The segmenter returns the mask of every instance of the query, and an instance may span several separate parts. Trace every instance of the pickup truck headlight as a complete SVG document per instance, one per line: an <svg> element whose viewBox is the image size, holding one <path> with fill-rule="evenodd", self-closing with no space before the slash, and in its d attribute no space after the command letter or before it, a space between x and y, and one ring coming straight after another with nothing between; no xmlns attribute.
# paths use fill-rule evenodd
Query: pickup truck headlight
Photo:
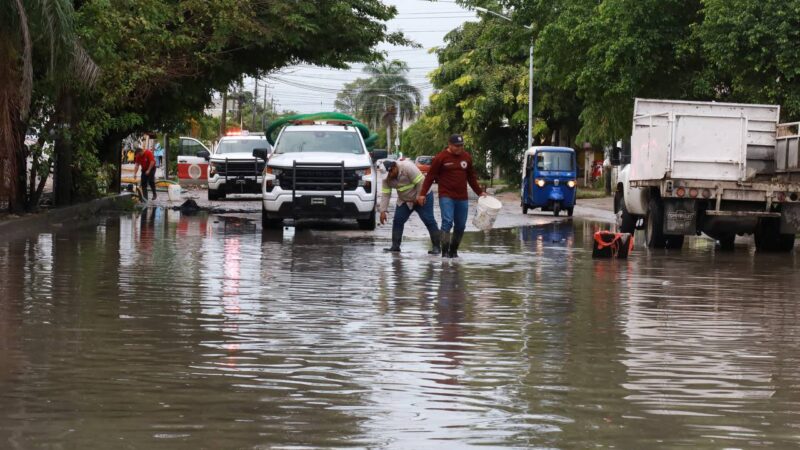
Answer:
<svg viewBox="0 0 800 450"><path fill-rule="evenodd" d="M371 189L371 175L372 169L368 167L369 168L359 169L355 170L355 174L359 177L358 185L364 187L368 193Z"/></svg>
<svg viewBox="0 0 800 450"><path fill-rule="evenodd" d="M270 190L276 186L280 187L280 183L279 176L282 174L282 170L280 169L270 167L266 167L264 171L264 178L266 181L267 189Z"/></svg>

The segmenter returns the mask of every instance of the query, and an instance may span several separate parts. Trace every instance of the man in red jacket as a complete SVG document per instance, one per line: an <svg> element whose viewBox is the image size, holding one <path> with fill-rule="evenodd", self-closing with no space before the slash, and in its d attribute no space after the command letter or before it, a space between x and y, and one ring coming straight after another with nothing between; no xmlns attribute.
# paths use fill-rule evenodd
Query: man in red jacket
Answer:
<svg viewBox="0 0 800 450"><path fill-rule="evenodd" d="M476 171L473 166L472 158L464 149L464 141L462 135L454 134L448 139L448 147L435 156L418 197L418 204L424 205L426 196L434 181L438 181L439 203L441 214L441 239L442 257L454 258L458 256L457 251L464 233L468 212L468 197L466 187L468 183L473 191L480 196L488 195L479 187ZM453 232L451 237L451 227Z"/></svg>
<svg viewBox="0 0 800 450"><path fill-rule="evenodd" d="M135 156L134 179L140 166L142 171L141 176L141 187L143 194L143 200L147 200L147 187L150 186L153 194L152 198L154 201L157 197L155 185L155 179L156 163L153 153L148 149L144 149L137 147L135 151Z"/></svg>

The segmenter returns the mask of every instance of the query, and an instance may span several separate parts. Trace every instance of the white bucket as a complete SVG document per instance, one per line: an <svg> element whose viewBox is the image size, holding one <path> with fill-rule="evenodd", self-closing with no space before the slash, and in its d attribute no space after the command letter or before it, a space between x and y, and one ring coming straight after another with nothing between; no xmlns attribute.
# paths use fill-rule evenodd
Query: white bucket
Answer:
<svg viewBox="0 0 800 450"><path fill-rule="evenodd" d="M473 225L482 230L491 230L497 216L502 208L502 202L496 198L491 196L483 196L485 197L480 197L477 203L476 213L473 219Z"/></svg>
<svg viewBox="0 0 800 450"><path fill-rule="evenodd" d="M172 202L181 200L181 186L176 184L170 184L168 187L168 199Z"/></svg>

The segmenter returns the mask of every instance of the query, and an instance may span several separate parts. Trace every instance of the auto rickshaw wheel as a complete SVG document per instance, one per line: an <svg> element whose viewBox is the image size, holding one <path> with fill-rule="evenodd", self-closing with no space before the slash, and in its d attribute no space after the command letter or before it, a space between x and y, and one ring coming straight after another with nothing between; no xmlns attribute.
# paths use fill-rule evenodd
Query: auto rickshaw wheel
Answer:
<svg viewBox="0 0 800 450"><path fill-rule="evenodd" d="M568 210L567 211L568 217L573 217L574 207L570 207L566 209Z"/></svg>
<svg viewBox="0 0 800 450"><path fill-rule="evenodd" d="M522 213L523 215L527 215L528 211L528 207L524 205L522 207Z"/></svg>
<svg viewBox="0 0 800 450"><path fill-rule="evenodd" d="M558 217L560 213L561 209L561 207L560 203L555 203L553 206L553 213L555 217Z"/></svg>

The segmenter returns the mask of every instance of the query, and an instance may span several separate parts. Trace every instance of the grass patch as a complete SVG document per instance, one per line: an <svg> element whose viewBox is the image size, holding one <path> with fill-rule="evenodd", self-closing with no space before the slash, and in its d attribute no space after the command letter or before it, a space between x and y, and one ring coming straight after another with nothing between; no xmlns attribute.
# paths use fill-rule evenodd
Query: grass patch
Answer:
<svg viewBox="0 0 800 450"><path fill-rule="evenodd" d="M609 197L606 194L604 189L579 188L577 194L577 199L593 199Z"/></svg>

